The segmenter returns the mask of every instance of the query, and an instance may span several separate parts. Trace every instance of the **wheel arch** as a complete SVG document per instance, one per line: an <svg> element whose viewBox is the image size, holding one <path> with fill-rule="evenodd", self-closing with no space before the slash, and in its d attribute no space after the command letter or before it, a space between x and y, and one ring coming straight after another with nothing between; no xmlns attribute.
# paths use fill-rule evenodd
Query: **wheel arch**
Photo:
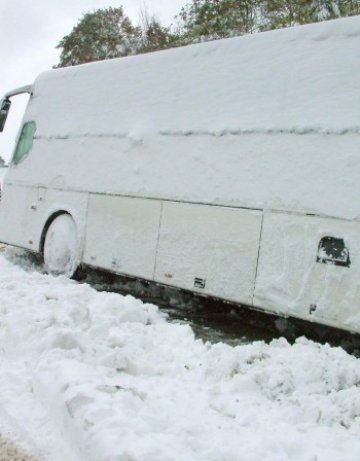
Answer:
<svg viewBox="0 0 360 461"><path fill-rule="evenodd" d="M65 214L71 216L72 219L74 219L72 215L69 211L63 209L52 213L47 219L42 229L39 246L39 252L42 257L43 257L45 238L48 230L50 226L56 218L60 216Z"/></svg>

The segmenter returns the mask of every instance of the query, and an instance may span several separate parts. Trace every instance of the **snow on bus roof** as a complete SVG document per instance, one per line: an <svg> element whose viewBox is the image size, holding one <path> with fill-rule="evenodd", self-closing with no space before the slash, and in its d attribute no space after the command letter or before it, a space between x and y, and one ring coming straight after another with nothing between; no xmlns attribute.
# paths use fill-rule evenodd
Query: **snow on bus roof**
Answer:
<svg viewBox="0 0 360 461"><path fill-rule="evenodd" d="M148 54L117 59L50 71L40 75L34 84L34 94L26 119L37 121L37 135L47 137L62 137L96 135L122 136L152 133L188 135L194 133L216 134L251 132L324 132L329 133L360 132L360 16L216 41Z"/></svg>

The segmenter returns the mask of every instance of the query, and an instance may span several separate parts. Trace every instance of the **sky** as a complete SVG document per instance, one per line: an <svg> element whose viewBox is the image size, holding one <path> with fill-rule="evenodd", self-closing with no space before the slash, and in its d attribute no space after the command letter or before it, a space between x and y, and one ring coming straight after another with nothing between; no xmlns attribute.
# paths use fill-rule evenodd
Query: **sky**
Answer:
<svg viewBox="0 0 360 461"><path fill-rule="evenodd" d="M55 48L62 38L69 33L84 13L98 8L123 6L125 14L129 16L136 25L139 20L139 11L145 5L151 13L161 20L164 25L169 25L174 22L174 17L187 2L186 0L124 0L120 1L90 0L31 0L0 0L0 97L10 90L24 85L31 84L40 72L50 69L58 63L60 51ZM10 159L14 145L15 137L20 125L27 101L27 96L19 96L13 99L13 105L4 132L0 134L0 154L6 161Z"/></svg>

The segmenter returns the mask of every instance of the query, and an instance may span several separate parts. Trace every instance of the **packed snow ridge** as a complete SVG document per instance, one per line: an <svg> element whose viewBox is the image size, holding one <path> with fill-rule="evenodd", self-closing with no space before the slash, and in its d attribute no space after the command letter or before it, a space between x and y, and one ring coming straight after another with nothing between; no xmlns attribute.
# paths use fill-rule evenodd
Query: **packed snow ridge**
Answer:
<svg viewBox="0 0 360 461"><path fill-rule="evenodd" d="M0 374L0 428L18 439L40 459L55 461L207 461L339 461L355 461L360 451L360 361L340 349L300 339L292 346L282 339L269 343L259 342L233 347L220 343L212 345L195 338L190 326L169 323L155 305L145 304L130 296L97 292L89 286L62 278L54 278L16 261L13 250L0 257Z"/></svg>

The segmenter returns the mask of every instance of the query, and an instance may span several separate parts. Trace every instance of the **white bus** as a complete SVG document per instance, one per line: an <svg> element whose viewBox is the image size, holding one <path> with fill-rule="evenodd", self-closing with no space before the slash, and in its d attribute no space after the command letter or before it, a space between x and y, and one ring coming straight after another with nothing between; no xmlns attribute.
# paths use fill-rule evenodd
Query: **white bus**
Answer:
<svg viewBox="0 0 360 461"><path fill-rule="evenodd" d="M7 93L2 100L0 129L4 127L11 100L17 94L27 92L30 97L11 162L5 178L0 207L0 241L41 253L48 270L55 274L72 274L77 266L86 265L199 293L285 316L290 316L360 333L360 16L345 19L205 43L171 50L54 70L41 74L32 85Z"/></svg>

